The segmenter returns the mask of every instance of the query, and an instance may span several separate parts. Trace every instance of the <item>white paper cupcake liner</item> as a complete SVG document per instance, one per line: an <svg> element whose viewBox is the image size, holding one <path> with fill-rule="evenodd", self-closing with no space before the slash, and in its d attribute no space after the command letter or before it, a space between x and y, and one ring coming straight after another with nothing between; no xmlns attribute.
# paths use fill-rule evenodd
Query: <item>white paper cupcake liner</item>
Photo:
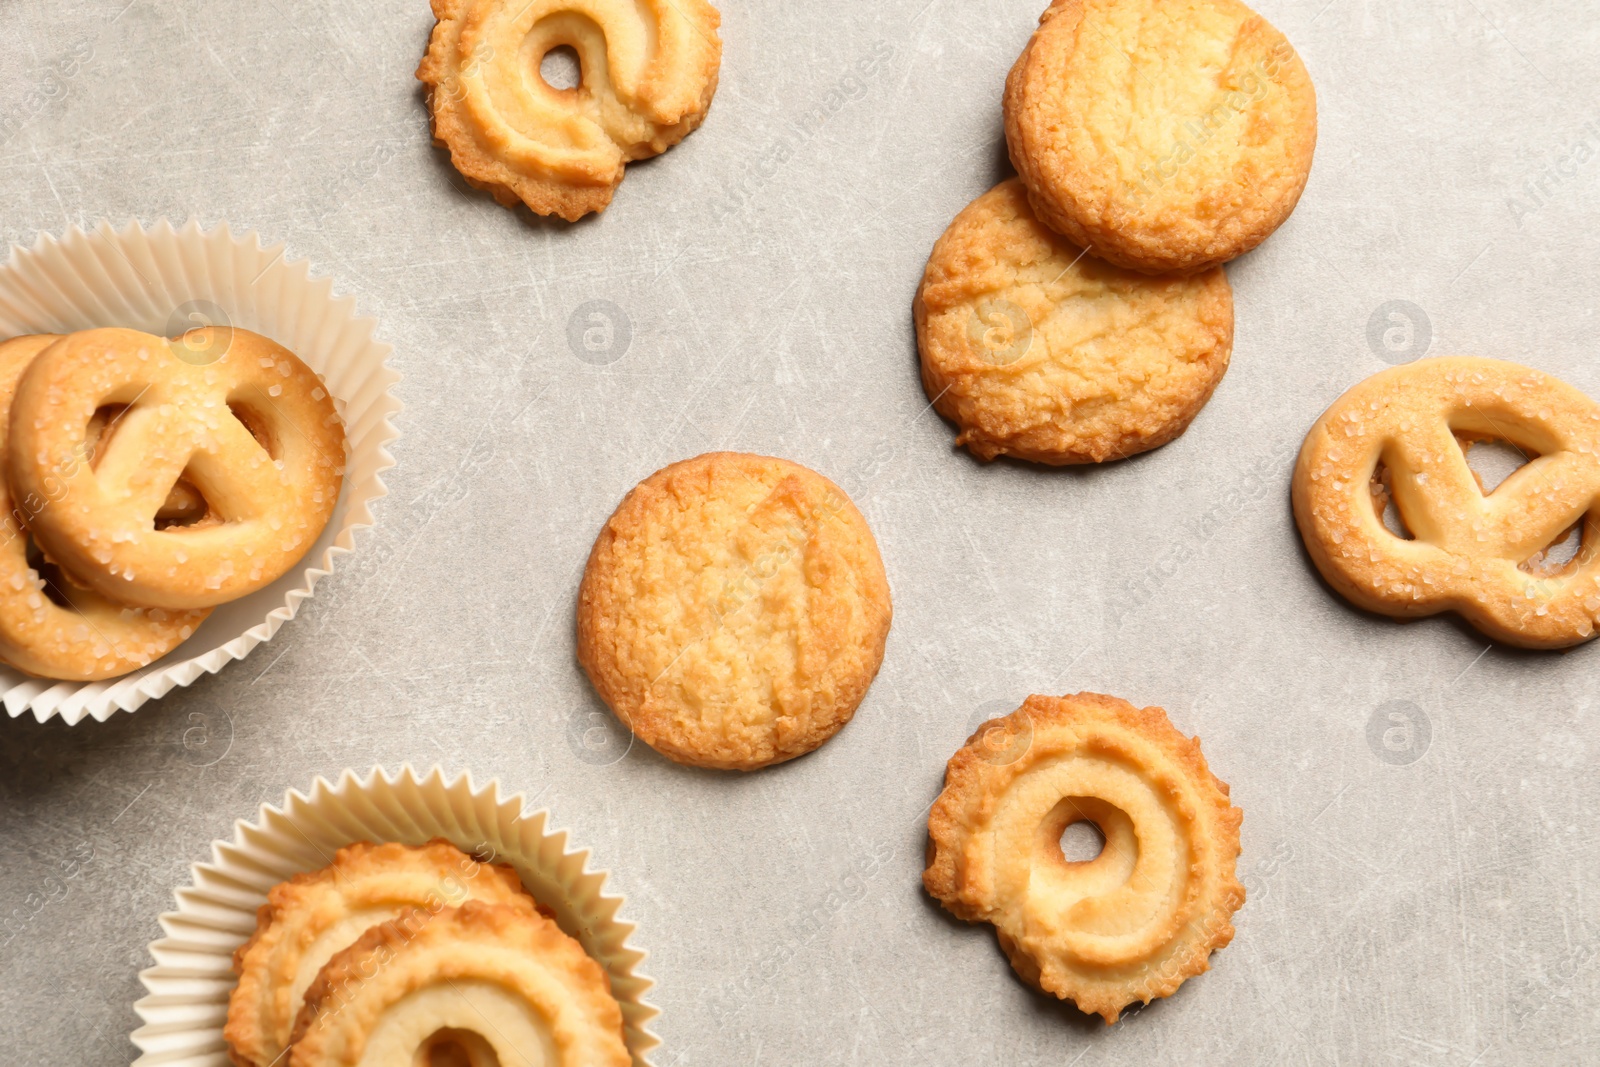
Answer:
<svg viewBox="0 0 1600 1067"><path fill-rule="evenodd" d="M285 262L283 245L264 246L254 230L235 238L225 224L206 232L192 219L180 231L164 220L148 231L135 222L118 231L105 222L89 233L75 227L59 240L42 234L31 250L12 245L10 262L0 268L0 338L37 333L64 333L93 327L118 326L169 336L172 323L195 324L184 312L197 310L203 319L220 311L228 324L258 332L282 344L322 375L345 423L348 453L343 491L325 531L300 563L271 586L217 609L190 638L164 658L121 678L89 683L35 679L0 664L0 700L13 718L29 710L41 722L58 713L69 725L88 717L101 722L119 710L131 710L251 652L293 617L338 556L353 549L355 529L372 525L371 503L387 493L379 474L395 464L386 447L399 436L391 420L402 406L390 391L400 376L384 364L392 348L373 339L375 320L357 316L354 297L333 297L331 279L311 277L306 261Z"/></svg>
<svg viewBox="0 0 1600 1067"><path fill-rule="evenodd" d="M588 850L568 851L566 832L550 830L548 809L525 813L521 794L501 799L498 779L478 789L466 774L447 780L438 765L422 777L406 764L392 777L376 767L363 779L346 769L335 786L319 776L308 795L290 790L281 806L263 805L255 822L236 821L233 841L213 841L211 862L192 865L192 884L175 891L178 909L159 918L165 936L148 948L157 965L139 975L149 994L133 1006L144 1023L130 1038L142 1054L134 1066L226 1067L229 1062L223 1035L229 996L236 983L231 956L256 930L256 912L272 887L298 873L327 867L336 849L361 840L419 845L440 836L463 850L512 866L534 898L555 912L556 920L605 969L624 1018L624 1037L635 1065L650 1066L646 1055L660 1042L645 1026L659 1012L642 998L654 982L636 971L646 954L626 945L634 926L617 918L624 899L601 893L607 872L586 870Z"/></svg>

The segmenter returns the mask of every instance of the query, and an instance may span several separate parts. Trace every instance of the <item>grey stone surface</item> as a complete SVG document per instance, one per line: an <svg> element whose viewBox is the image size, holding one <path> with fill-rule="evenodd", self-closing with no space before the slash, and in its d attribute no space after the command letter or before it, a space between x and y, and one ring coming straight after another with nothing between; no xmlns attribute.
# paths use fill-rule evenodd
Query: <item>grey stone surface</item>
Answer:
<svg viewBox="0 0 1600 1067"><path fill-rule="evenodd" d="M260 803L347 767L436 762L533 793L609 868L649 951L667 1063L1573 1064L1594 1061L1600 1036L1596 656L1508 652L1447 618L1399 625L1353 612L1321 585L1300 549L1287 504L1287 467L1308 425L1341 390L1406 355L1403 321L1368 334L1375 310L1423 316L1433 351L1524 360L1600 396L1595 346L1600 220L1600 28L1592 2L1265 0L1258 6L1302 51L1319 89L1322 140L1300 209L1266 246L1232 266L1239 330L1232 369L1187 436L1158 452L1091 471L980 465L957 451L918 387L908 304L931 244L958 209L1005 174L998 94L1042 0L725 1L722 84L706 127L660 160L634 166L605 216L571 227L511 213L466 188L428 141L414 70L432 21L425 1L34 4L0 7L0 194L8 240L109 220L200 217L284 240L377 318L403 375L398 460L376 530L269 646L188 689L101 725L0 721L0 1062L125 1063L146 946L189 865ZM592 537L627 487L664 463L717 447L776 453L817 467L850 487L880 539L896 600L885 667L852 725L814 755L747 778L684 770L636 744L615 762L581 745L585 728L609 721L573 659L574 589ZM987 930L951 923L919 888L924 821L947 759L986 704L1087 687L1165 706L1205 750L1246 813L1241 871L1251 896L1212 972L1109 1030L1017 983ZM626 350L569 343L598 307Z"/></svg>

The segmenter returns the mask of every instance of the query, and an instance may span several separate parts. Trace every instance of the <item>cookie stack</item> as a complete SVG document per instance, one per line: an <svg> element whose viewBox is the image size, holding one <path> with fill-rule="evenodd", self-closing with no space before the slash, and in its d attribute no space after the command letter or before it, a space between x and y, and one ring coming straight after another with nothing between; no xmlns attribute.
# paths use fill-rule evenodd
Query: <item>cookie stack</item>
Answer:
<svg viewBox="0 0 1600 1067"><path fill-rule="evenodd" d="M0 342L0 424L5 426L3 531L0 535L0 659L26 673L46 678L85 681L117 677L153 662L188 638L213 608L261 589L288 572L314 544L331 516L344 478L345 440L342 422L318 376L294 355L265 337L240 329L206 327L172 341L130 329L92 329L64 336L36 335Z"/></svg>
<svg viewBox="0 0 1600 1067"><path fill-rule="evenodd" d="M961 430L956 441L986 461L1002 454L1046 464L1096 463L1156 448L1182 434L1216 388L1229 363L1233 331L1232 293L1221 265L1258 245L1291 214L1308 177L1316 138L1315 94L1304 66L1285 37L1237 0L1055 0L1010 73L1004 93L1005 137L1018 176L983 195L960 214L934 247L914 304L923 383L935 408Z"/></svg>
<svg viewBox="0 0 1600 1067"><path fill-rule="evenodd" d="M533 900L511 867L483 862L438 838L421 847L360 842L337 851L331 865L275 886L258 913L255 933L233 958L239 981L230 997L224 1034L232 1061L242 1067L316 1067L356 1063L483 1064L539 1063L572 1067L624 1067L631 1062L623 1037L623 1016L602 967Z"/></svg>

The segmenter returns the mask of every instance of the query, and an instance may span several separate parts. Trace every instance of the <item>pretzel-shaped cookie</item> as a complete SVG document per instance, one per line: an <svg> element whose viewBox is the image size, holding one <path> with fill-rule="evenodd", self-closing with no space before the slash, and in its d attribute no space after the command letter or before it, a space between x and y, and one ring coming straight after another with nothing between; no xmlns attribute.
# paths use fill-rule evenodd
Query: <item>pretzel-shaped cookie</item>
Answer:
<svg viewBox="0 0 1600 1067"><path fill-rule="evenodd" d="M720 62L719 12L704 0L432 0L437 23L416 76L428 86L435 142L449 148L453 165L473 184L487 189L508 208L522 200L533 212L574 220L605 208L622 179L626 162L660 154L692 132L704 118L715 90ZM574 48L580 59L581 84L575 89L555 89L544 81L537 68L546 53L564 46Z"/></svg>
<svg viewBox="0 0 1600 1067"><path fill-rule="evenodd" d="M1312 560L1333 588L1363 609L1395 616L1420 616L1454 609L1492 638L1533 649L1564 647L1592 639L1600 610L1600 404L1555 378L1513 363L1472 357L1442 357L1396 367L1367 378L1339 398L1315 424L1302 447L1292 482L1296 520ZM1468 465L1457 435L1506 439L1533 458L1487 494ZM1388 530L1375 503L1375 472L1386 466L1394 501L1412 540ZM1550 573L1539 566L1544 551L1581 521L1585 532L1576 558Z"/></svg>
<svg viewBox="0 0 1600 1067"><path fill-rule="evenodd" d="M154 661L188 638L210 612L205 610L175 612L127 607L54 576L43 576L44 562L29 560L26 524L30 516L25 508L15 503L0 482L0 625L0 659L30 674L55 679L89 681L121 676ZM51 335L36 335L0 342L0 427L6 422L17 380L36 355L59 339Z"/></svg>
<svg viewBox="0 0 1600 1067"><path fill-rule="evenodd" d="M42 549L63 568L111 599L152 607L186 609L215 606L255 591L282 576L308 551L328 521L340 491L345 456L343 430L331 398L314 373L291 353L266 338L235 327L216 362L197 367L177 357L162 338L127 329L95 329L70 335L43 351L22 375L13 404L6 469L15 496L27 506L39 503L31 528ZM156 529L154 518L180 477L198 489L220 522ZM109 405L127 406L86 462L96 412Z"/></svg>

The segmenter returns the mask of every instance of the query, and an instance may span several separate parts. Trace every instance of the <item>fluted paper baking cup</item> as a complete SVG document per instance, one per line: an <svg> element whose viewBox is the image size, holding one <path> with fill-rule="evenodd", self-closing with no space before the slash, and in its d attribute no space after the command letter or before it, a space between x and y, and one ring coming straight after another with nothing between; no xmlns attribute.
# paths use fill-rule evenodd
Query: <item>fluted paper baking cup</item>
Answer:
<svg viewBox="0 0 1600 1067"><path fill-rule="evenodd" d="M129 711L253 651L292 617L339 556L352 550L355 530L372 524L371 503L387 493L379 474L395 464L386 447L399 435L390 419L402 407L390 390L400 377L384 364L392 349L374 339L375 320L357 316L354 297L334 297L332 279L312 276L306 261L286 261L283 244L264 246L254 230L235 237L225 224L206 232L193 219L179 230L164 220L148 231L135 222L119 230L104 222L88 233L75 227L60 239L42 234L30 250L13 245L9 262L0 269L0 338L119 325L169 337L201 324L227 324L263 334L288 348L322 376L345 423L348 456L341 496L323 534L297 566L267 588L216 609L191 637L160 660L121 678L87 683L37 679L0 665L0 699L12 718L30 710L41 722L58 713L69 725L87 717L102 721L120 709Z"/></svg>
<svg viewBox="0 0 1600 1067"><path fill-rule="evenodd" d="M165 936L149 946L156 964L139 975L149 993L134 1005L144 1024L130 1036L141 1054L134 1067L225 1067L229 1062L223 1035L229 996L236 983L231 956L255 932L257 911L273 886L297 874L326 867L338 848L361 840L419 845L440 836L469 853L511 866L537 901L553 911L557 922L604 968L623 1015L626 1043L636 1066L650 1067L646 1054L660 1042L645 1026L659 1012L642 998L653 982L636 971L646 955L626 944L635 927L617 917L624 899L601 892L607 872L586 870L589 852L569 850L566 832L550 829L548 809L525 812L522 794L501 798L498 779L476 788L466 773L448 780L437 765L422 777L406 764L392 776L377 767L362 778L347 769L335 785L319 777L308 795L291 789L280 806L263 805L255 822L236 821L233 841L213 841L211 862L193 864L191 884L176 891L177 909L159 918Z"/></svg>

